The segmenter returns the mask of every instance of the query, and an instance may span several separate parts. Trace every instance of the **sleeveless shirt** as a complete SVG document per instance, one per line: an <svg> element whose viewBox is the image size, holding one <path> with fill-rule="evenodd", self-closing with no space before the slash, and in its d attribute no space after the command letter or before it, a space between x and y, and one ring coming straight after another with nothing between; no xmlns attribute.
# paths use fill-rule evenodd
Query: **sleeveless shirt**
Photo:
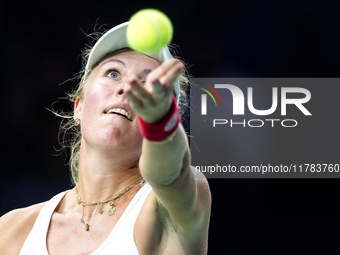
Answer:
<svg viewBox="0 0 340 255"><path fill-rule="evenodd" d="M112 231L103 243L93 252L89 255L101 255L112 254L112 251L115 251L115 254L130 255L139 255L134 238L134 226L137 218L147 197L153 188L146 182L143 187L138 191L129 204L115 226ZM40 212L30 233L25 241L20 253L20 255L48 255L48 252L46 242L47 234L51 218L54 211L67 191L63 191L55 196L44 206Z"/></svg>

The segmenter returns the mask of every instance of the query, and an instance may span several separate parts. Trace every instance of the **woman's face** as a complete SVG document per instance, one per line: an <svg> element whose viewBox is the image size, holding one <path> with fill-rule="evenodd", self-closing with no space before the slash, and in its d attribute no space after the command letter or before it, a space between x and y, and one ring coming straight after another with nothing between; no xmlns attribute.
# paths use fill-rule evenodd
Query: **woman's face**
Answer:
<svg viewBox="0 0 340 255"><path fill-rule="evenodd" d="M142 141L142 137L139 131L137 117L132 111L124 94L129 85L127 82L128 78L134 76L138 78L141 83L145 82L147 76L151 71L159 66L160 62L147 56L128 49L122 49L111 54L99 63L92 72L85 86L84 95L76 100L75 105L75 118L80 118L82 138L88 146L95 148L105 147L105 149L112 148L117 148L125 150L130 153L134 150L140 153Z"/></svg>

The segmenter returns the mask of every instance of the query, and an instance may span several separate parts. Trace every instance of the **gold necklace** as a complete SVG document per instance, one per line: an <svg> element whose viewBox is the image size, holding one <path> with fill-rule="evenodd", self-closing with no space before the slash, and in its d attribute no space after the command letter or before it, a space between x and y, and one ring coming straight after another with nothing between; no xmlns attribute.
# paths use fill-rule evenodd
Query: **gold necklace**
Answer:
<svg viewBox="0 0 340 255"><path fill-rule="evenodd" d="M97 207L94 211L91 216L90 220L86 223L84 219L84 208L87 206L99 206L99 211L98 209L99 214L103 214L104 210L103 209L104 204L109 203L110 206L108 210L107 209L107 214L110 216L114 215L116 211L115 205L115 201L121 197L133 188L134 188L139 182L142 187L145 183L144 179L142 179L135 182L130 185L125 189L113 197L104 201L90 202L83 201L83 200L78 194L78 188L76 185L76 195L77 203L82 205L83 207L81 220L80 220L85 226L85 231L89 231L90 229L90 224L89 224L93 216L97 209Z"/></svg>

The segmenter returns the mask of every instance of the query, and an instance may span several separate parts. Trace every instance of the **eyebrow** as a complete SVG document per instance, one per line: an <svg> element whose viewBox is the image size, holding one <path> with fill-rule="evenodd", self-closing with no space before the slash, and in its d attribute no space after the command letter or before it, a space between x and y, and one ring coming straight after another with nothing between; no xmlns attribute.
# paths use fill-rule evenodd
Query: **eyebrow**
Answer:
<svg viewBox="0 0 340 255"><path fill-rule="evenodd" d="M126 67L126 65L123 61L116 59L109 59L109 60L102 62L101 65L103 65L110 62L114 62L119 64L125 67Z"/></svg>

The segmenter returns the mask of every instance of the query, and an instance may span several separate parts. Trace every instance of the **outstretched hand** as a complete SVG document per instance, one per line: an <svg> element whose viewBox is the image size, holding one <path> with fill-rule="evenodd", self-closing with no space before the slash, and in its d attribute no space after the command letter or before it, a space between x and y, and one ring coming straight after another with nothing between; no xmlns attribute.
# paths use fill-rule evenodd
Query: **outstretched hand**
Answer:
<svg viewBox="0 0 340 255"><path fill-rule="evenodd" d="M184 67L182 63L177 60L173 59L165 62L148 74L145 85L141 84L135 76L128 81L131 87L126 90L125 95L127 98L133 111L141 117L145 121L149 123L154 123L161 119L168 111L171 105L171 96L174 90L174 84Z"/></svg>

